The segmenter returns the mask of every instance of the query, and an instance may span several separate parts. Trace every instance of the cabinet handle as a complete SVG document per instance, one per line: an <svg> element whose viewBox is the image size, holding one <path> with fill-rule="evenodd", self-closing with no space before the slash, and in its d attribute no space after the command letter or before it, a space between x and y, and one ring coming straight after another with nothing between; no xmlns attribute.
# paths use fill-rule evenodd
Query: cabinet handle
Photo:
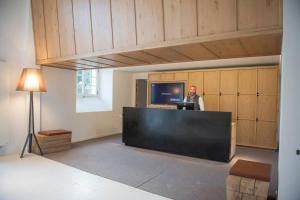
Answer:
<svg viewBox="0 0 300 200"><path fill-rule="evenodd" d="M205 92L203 92L203 97L205 94Z"/></svg>
<svg viewBox="0 0 300 200"><path fill-rule="evenodd" d="M220 91L219 94L220 97L222 95Z"/></svg>
<svg viewBox="0 0 300 200"><path fill-rule="evenodd" d="M259 93L257 91L257 96L259 96Z"/></svg>
<svg viewBox="0 0 300 200"><path fill-rule="evenodd" d="M257 123L259 121L257 117L256 120Z"/></svg>
<svg viewBox="0 0 300 200"><path fill-rule="evenodd" d="M237 92L237 96L240 96L240 94L241 93Z"/></svg>

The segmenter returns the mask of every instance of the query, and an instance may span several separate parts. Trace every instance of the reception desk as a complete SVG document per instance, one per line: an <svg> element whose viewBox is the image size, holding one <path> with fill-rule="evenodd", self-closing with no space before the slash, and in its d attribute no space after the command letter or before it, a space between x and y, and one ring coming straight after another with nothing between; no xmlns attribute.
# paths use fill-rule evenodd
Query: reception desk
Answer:
<svg viewBox="0 0 300 200"><path fill-rule="evenodd" d="M234 155L235 151L235 126L231 121L231 112L206 112L186 110L156 109L158 108L146 108L124 107L123 110L123 142L127 145L162 151L172 153L225 162L229 162Z"/></svg>

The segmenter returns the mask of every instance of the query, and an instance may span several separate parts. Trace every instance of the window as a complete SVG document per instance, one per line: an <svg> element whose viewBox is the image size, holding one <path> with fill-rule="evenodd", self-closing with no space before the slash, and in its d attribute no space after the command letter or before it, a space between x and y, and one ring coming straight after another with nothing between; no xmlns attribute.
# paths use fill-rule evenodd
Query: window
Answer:
<svg viewBox="0 0 300 200"><path fill-rule="evenodd" d="M85 70L77 71L77 78L76 76L77 84L77 96L80 97L93 97L98 96L99 92L98 90L99 86L98 81L99 74L99 70L97 69L93 69L91 70Z"/></svg>

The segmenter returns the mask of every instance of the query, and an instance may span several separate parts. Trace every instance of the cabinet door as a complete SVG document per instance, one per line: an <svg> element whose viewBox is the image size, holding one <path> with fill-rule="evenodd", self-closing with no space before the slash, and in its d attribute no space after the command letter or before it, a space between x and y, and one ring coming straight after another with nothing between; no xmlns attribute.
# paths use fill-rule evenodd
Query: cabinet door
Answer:
<svg viewBox="0 0 300 200"><path fill-rule="evenodd" d="M66 56L75 55L75 47L74 32L73 19L73 15L72 0L58 0L57 3L58 14L59 28L60 42L61 56Z"/></svg>
<svg viewBox="0 0 300 200"><path fill-rule="evenodd" d="M183 81L189 80L188 79L188 73L186 72L175 72L174 76L174 80Z"/></svg>
<svg viewBox="0 0 300 200"><path fill-rule="evenodd" d="M205 94L204 97L204 103L205 111L219 111L219 95L210 95Z"/></svg>
<svg viewBox="0 0 300 200"><path fill-rule="evenodd" d="M165 40L169 40L192 37L197 36L197 0L164 0L164 18L165 36Z"/></svg>
<svg viewBox="0 0 300 200"><path fill-rule="evenodd" d="M237 112L236 114L237 106L237 96L235 95L223 95L223 93L220 97L220 111L227 112L231 112L232 114L232 119L237 119Z"/></svg>
<svg viewBox="0 0 300 200"><path fill-rule="evenodd" d="M208 72L204 72L204 94L218 94L219 96L219 72L217 71L206 71Z"/></svg>
<svg viewBox="0 0 300 200"><path fill-rule="evenodd" d="M137 36L137 40L138 44L145 44L163 41L164 40L163 15L162 0L137 0L135 1L136 11L136 16Z"/></svg>
<svg viewBox="0 0 300 200"><path fill-rule="evenodd" d="M94 51L98 51L108 49L113 49L112 38L111 7L110 0L91 0L91 15L92 23L93 41Z"/></svg>
<svg viewBox="0 0 300 200"><path fill-rule="evenodd" d="M203 95L203 72L189 72L188 75L188 91L191 86L196 86L197 88L197 94L202 95Z"/></svg>
<svg viewBox="0 0 300 200"><path fill-rule="evenodd" d="M277 95L278 91L278 69L276 68L272 68L268 69L267 68L263 69L258 69L258 91L259 95Z"/></svg>
<svg viewBox="0 0 300 200"><path fill-rule="evenodd" d="M90 6L89 0L73 0L73 4L74 24L75 34L76 52L77 54L84 53L92 52L93 51L92 40L91 23Z"/></svg>
<svg viewBox="0 0 300 200"><path fill-rule="evenodd" d="M262 147L267 148L276 149L277 145L277 126L276 122L268 122L258 121L257 124L257 130L255 142L256 145Z"/></svg>
<svg viewBox="0 0 300 200"><path fill-rule="evenodd" d="M220 71L220 91L222 95L225 94L232 94L236 95L237 93L237 71L235 70L229 70L225 71Z"/></svg>
<svg viewBox="0 0 300 200"><path fill-rule="evenodd" d="M230 32L236 31L236 0L198 0L198 35L206 35L219 33Z"/></svg>
<svg viewBox="0 0 300 200"><path fill-rule="evenodd" d="M161 81L173 81L174 79L174 73L161 73L160 77Z"/></svg>
<svg viewBox="0 0 300 200"><path fill-rule="evenodd" d="M58 16L57 9L57 5L56 1L49 1L45 0L44 3L44 8L45 24L46 36L47 46L48 58L52 58L59 57L60 55L60 50L59 35Z"/></svg>
<svg viewBox="0 0 300 200"><path fill-rule="evenodd" d="M238 90L239 94L255 94L256 96L257 90L257 69L243 69L238 71Z"/></svg>
<svg viewBox="0 0 300 200"><path fill-rule="evenodd" d="M160 81L161 80L160 75L161 74L158 73L154 74L149 74L148 77L149 81L153 82L154 81Z"/></svg>
<svg viewBox="0 0 300 200"><path fill-rule="evenodd" d="M261 28L274 27L280 27L282 24L282 0L238 0L238 29L241 30Z"/></svg>
<svg viewBox="0 0 300 200"><path fill-rule="evenodd" d="M239 95L238 98L238 119L256 120L256 112L257 100L257 96L255 95Z"/></svg>
<svg viewBox="0 0 300 200"><path fill-rule="evenodd" d="M255 144L256 126L256 121L246 120L238 120L237 123L237 144L240 145L247 145L251 146L251 145Z"/></svg>
<svg viewBox="0 0 300 200"><path fill-rule="evenodd" d="M258 120L267 121L271 121L276 122L277 120L277 96L273 95L261 95L256 99L258 99L257 104L258 102L257 109L257 116Z"/></svg>
<svg viewBox="0 0 300 200"><path fill-rule="evenodd" d="M114 46L115 48L126 47L135 46L136 44L136 38L135 17L135 8L134 10L135 5L134 0L111 0L112 17L113 31L113 38Z"/></svg>
<svg viewBox="0 0 300 200"><path fill-rule="evenodd" d="M39 0L32 0L32 12L33 28L35 43L35 47L36 59L38 60L47 59L47 47L46 42L45 27L44 14L43 1Z"/></svg>

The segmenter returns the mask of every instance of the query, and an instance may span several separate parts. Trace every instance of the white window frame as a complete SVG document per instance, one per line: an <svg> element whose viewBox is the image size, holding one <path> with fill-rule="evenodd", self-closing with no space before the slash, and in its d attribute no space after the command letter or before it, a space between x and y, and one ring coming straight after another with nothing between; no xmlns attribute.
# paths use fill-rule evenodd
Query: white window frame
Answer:
<svg viewBox="0 0 300 200"><path fill-rule="evenodd" d="M96 94L85 94L85 90L86 92L84 85L82 88L82 95L79 95L78 92L78 86L77 73L76 76L76 96L79 98L86 98L95 97L99 97L100 92L99 91L99 79L100 75L99 77L100 70L98 69L89 69L92 70L96 70L96 86L95 84L96 90ZM89 71L87 70L80 70L83 72L82 77L83 84L85 84L84 81L85 80L84 77L85 71Z"/></svg>

